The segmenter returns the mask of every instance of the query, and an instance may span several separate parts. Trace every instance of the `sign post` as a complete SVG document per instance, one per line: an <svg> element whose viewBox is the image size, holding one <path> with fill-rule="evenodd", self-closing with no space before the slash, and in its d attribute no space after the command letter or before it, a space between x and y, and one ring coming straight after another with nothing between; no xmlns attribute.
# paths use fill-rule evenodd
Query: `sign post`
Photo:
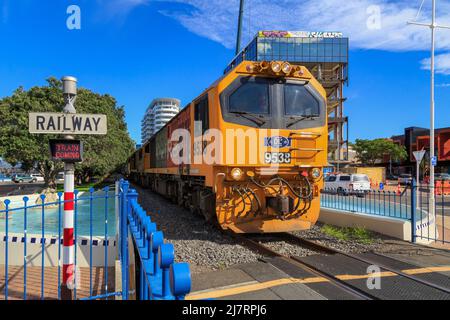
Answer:
<svg viewBox="0 0 450 320"><path fill-rule="evenodd" d="M420 165L426 152L425 150L421 150L419 151L414 151L413 154L416 160L416 182L417 180L416 186L420 186ZM419 190L416 190L416 196L417 198L416 202L417 206L419 202L418 199L418 195L419 193L417 191Z"/></svg>
<svg viewBox="0 0 450 320"><path fill-rule="evenodd" d="M414 151L413 154L415 158L416 162L416 180L419 185L420 179L419 181L420 165L426 152L425 150L421 150L419 151Z"/></svg>
<svg viewBox="0 0 450 320"><path fill-rule="evenodd" d="M64 205L63 228L63 272L61 288L61 298L64 300L72 300L72 291L76 283L75 264L74 253L74 169L74 163L66 161L64 163ZM67 114L75 114L76 112L74 105L77 93L77 82L76 78L70 77L63 77L63 89L65 104L63 112ZM65 139L70 140L74 140L73 135L66 135Z"/></svg>
<svg viewBox="0 0 450 320"><path fill-rule="evenodd" d="M83 143L79 140L75 140L74 134L105 135L107 132L107 115L77 114L74 105L77 94L77 78L67 76L62 78L65 104L61 113L29 113L29 132L33 134L63 134L65 139L58 139L50 140L50 149L52 160L64 162L64 183L63 244L62 267L61 299L66 300L72 300L72 292L77 282L77 278L75 261L74 216L75 198L74 191L75 179L74 174L76 162L81 162L83 157Z"/></svg>

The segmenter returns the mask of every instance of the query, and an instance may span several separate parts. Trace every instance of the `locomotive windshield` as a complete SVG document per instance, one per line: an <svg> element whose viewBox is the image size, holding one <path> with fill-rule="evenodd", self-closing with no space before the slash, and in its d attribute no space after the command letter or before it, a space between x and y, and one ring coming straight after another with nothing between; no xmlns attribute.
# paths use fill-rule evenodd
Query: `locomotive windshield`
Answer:
<svg viewBox="0 0 450 320"><path fill-rule="evenodd" d="M267 82L244 82L239 88L230 95L229 100L229 108L228 108L230 112L246 112L256 114L269 114L269 86Z"/></svg>
<svg viewBox="0 0 450 320"><path fill-rule="evenodd" d="M285 114L292 116L300 116L304 117L309 116L320 116L320 108L319 101L308 91L304 85L292 84L284 84L284 100Z"/></svg>
<svg viewBox="0 0 450 320"><path fill-rule="evenodd" d="M325 124L325 101L315 89L310 84L303 81L257 77L239 77L220 94L222 114L225 121L252 127L279 129L295 129L308 128L322 126Z"/></svg>

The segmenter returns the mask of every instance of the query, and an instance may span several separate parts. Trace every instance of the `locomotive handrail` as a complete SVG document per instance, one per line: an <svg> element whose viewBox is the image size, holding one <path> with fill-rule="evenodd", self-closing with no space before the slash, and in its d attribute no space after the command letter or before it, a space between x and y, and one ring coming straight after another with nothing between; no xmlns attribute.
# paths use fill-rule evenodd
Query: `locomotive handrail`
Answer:
<svg viewBox="0 0 450 320"><path fill-rule="evenodd" d="M311 151L320 152L324 151L324 149L312 148L291 148L288 150L293 151Z"/></svg>
<svg viewBox="0 0 450 320"><path fill-rule="evenodd" d="M312 137L317 137L315 138L322 136L322 134L309 132L290 132L289 135L290 136L300 135Z"/></svg>

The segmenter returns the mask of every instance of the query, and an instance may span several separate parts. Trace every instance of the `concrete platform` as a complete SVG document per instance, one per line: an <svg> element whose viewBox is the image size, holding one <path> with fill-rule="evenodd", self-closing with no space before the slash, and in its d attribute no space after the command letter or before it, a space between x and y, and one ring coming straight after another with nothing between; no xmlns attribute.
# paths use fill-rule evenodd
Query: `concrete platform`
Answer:
<svg viewBox="0 0 450 320"><path fill-rule="evenodd" d="M215 299L234 300L327 300L325 297L303 284L295 280L288 274L284 272L270 263L262 262L254 262L256 263L243 264L230 269L199 274L192 275L192 289L191 294L186 298L192 300L207 299L211 298Z"/></svg>

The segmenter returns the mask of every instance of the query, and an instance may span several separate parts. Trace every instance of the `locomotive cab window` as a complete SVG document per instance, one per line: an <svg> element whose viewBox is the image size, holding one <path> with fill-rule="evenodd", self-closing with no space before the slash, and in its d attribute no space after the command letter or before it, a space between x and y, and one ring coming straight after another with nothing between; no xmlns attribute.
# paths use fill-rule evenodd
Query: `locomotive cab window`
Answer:
<svg viewBox="0 0 450 320"><path fill-rule="evenodd" d="M195 103L194 108L194 119L197 123L201 121L201 126L202 128L201 133L204 134L209 128L209 110L208 99L208 95L203 96L198 102Z"/></svg>
<svg viewBox="0 0 450 320"><path fill-rule="evenodd" d="M257 114L269 114L269 86L267 82L260 79L252 79L246 78L242 80L242 85L238 88L230 95L229 99L228 108L230 112L243 112Z"/></svg>
<svg viewBox="0 0 450 320"><path fill-rule="evenodd" d="M291 116L299 116L303 117L310 116L314 116L318 117L320 114L320 107L319 102L304 85L295 84L289 83L284 84L284 96L285 114Z"/></svg>
<svg viewBox="0 0 450 320"><path fill-rule="evenodd" d="M311 83L291 79L259 77L246 77L242 76L233 81L220 95L221 108L224 121L228 122L256 128L277 129L286 129L295 130L322 126L326 123L325 100Z"/></svg>

